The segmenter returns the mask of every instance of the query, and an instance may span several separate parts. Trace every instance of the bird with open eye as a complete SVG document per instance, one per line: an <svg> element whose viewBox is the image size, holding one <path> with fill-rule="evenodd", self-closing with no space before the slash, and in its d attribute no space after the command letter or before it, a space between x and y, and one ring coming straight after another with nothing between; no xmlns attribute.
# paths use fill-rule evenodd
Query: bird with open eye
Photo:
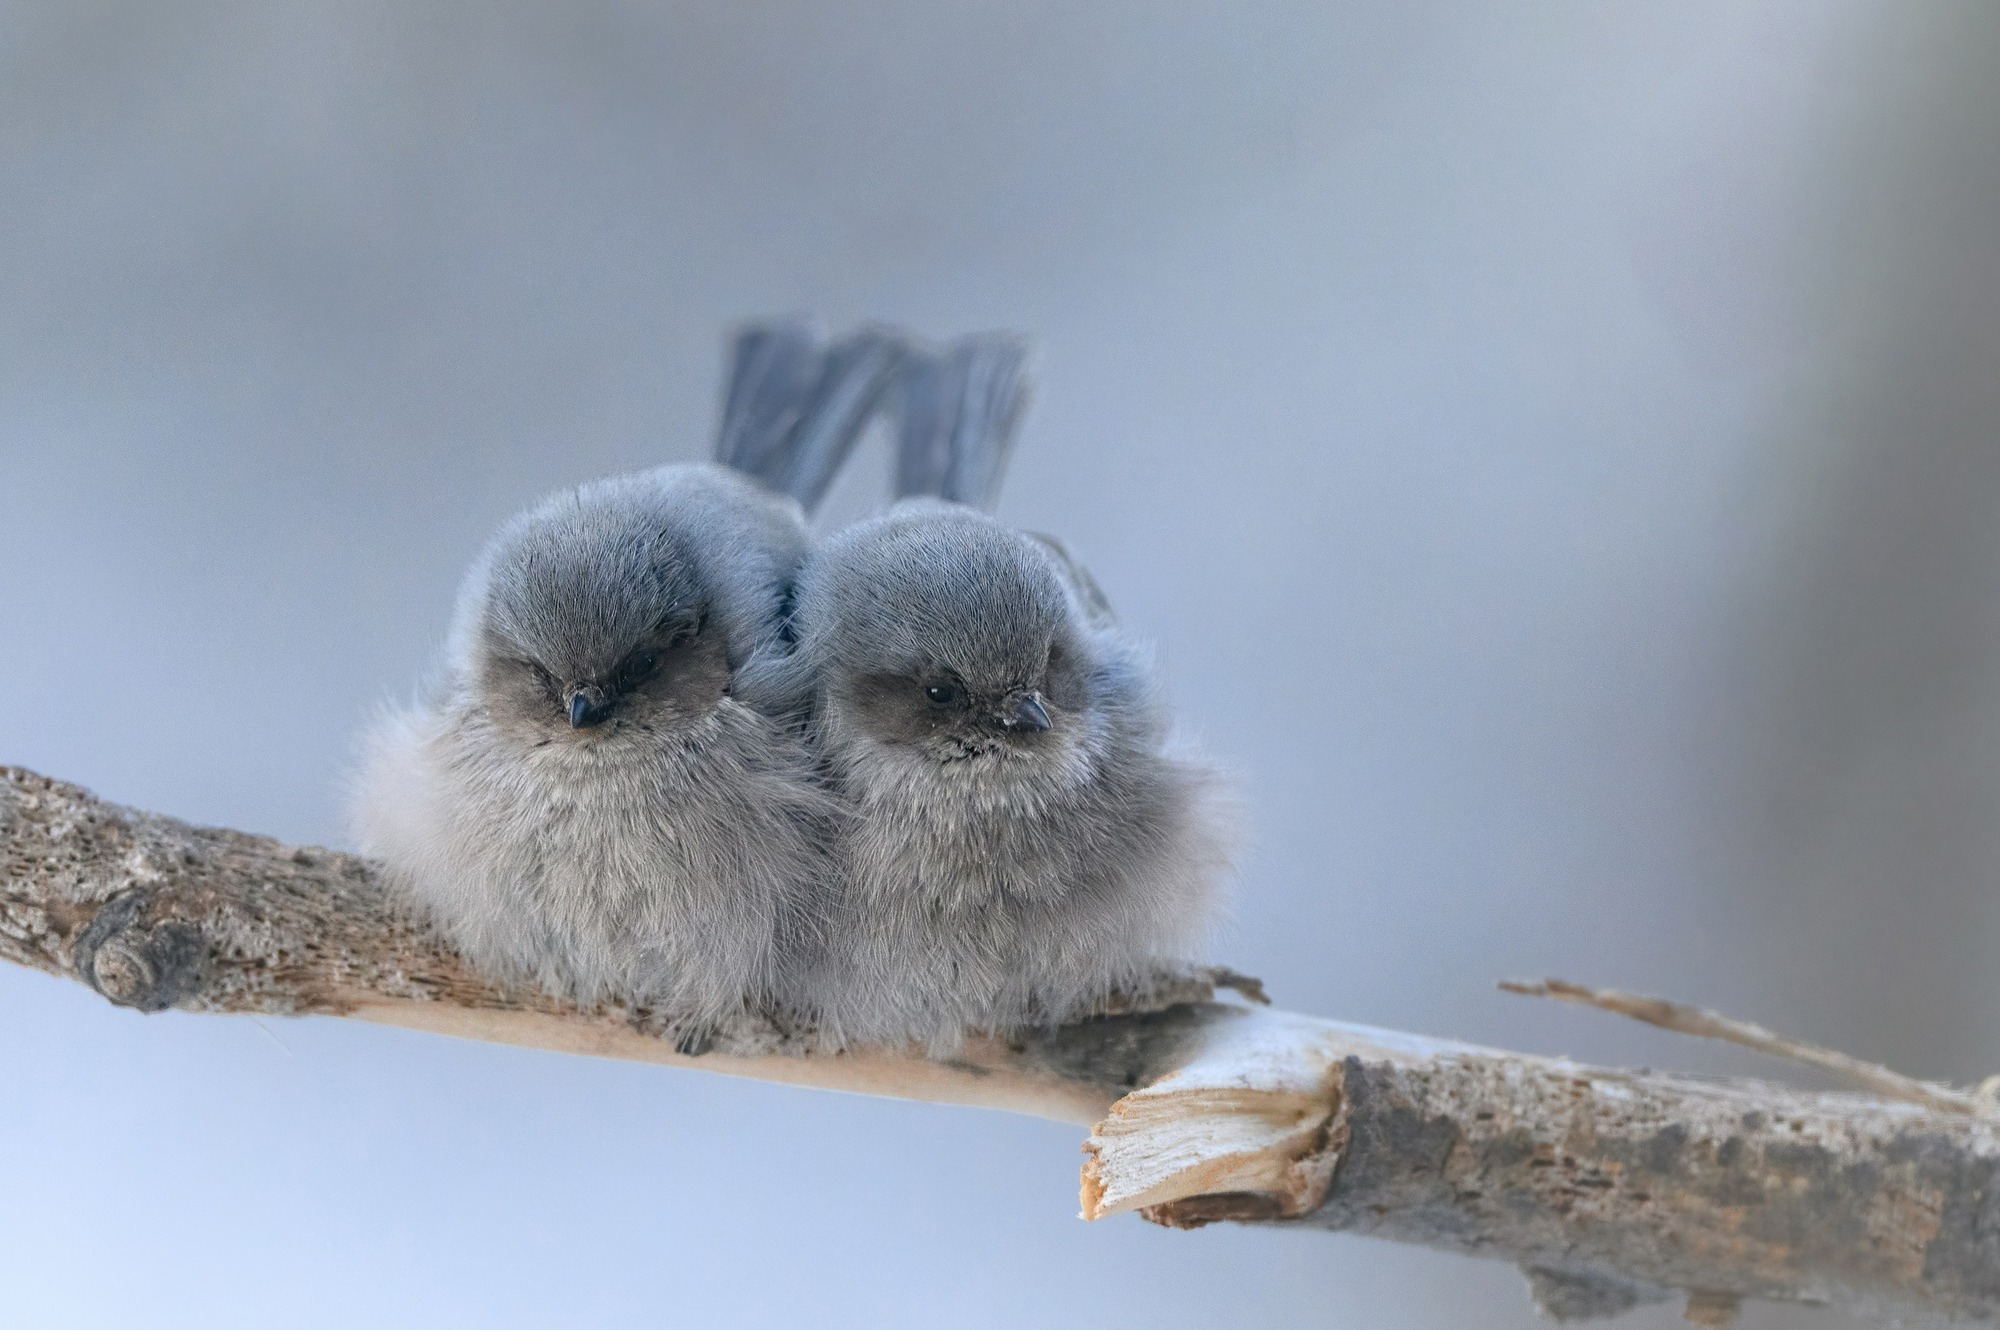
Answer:
<svg viewBox="0 0 2000 1330"><path fill-rule="evenodd" d="M807 544L800 508L731 472L705 463L595 481L547 500L506 524L466 578L437 694L422 707L388 717L375 730L356 793L355 820L361 843L482 970L586 1001L613 996L659 1007L698 1044L712 1028L769 1000L786 935L810 928L805 891L822 874L833 809L796 731L733 697L733 674L747 656L779 635L783 598Z"/></svg>
<svg viewBox="0 0 2000 1330"><path fill-rule="evenodd" d="M1144 652L1112 624L1099 595L1054 542L1015 531L969 506L913 498L824 542L800 573L790 654L752 670L752 686L786 698L808 727L846 807L825 940L813 955L787 967L798 983L792 1001L812 1015L828 1045L917 1042L947 1052L968 1033L1061 1023L1191 957L1207 931L1232 840L1229 795L1211 767L1169 749L1168 720Z"/></svg>

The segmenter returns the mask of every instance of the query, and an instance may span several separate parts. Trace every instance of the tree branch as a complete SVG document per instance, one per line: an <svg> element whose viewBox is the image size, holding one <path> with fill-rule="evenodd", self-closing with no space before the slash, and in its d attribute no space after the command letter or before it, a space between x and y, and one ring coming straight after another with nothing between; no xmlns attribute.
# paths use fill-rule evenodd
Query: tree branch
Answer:
<svg viewBox="0 0 2000 1330"><path fill-rule="evenodd" d="M1792 1039L1751 1023L1675 1001L1611 989L1600 989L1553 978L1537 981L1501 981L1499 989L1517 995L1550 998L1605 1011L1678 1033L1730 1043L1821 1070L1888 1099L1915 1103L1944 1112L1993 1115L1995 1105L1979 1094L1919 1080L1834 1050Z"/></svg>
<svg viewBox="0 0 2000 1330"><path fill-rule="evenodd" d="M1123 1009L1054 1031L972 1041L951 1061L896 1050L815 1053L810 1033L747 1018L698 1057L675 1051L682 1033L658 1013L616 1006L586 1010L484 980L400 907L362 860L106 805L76 786L0 767L0 958L86 983L113 1002L146 1010L345 1016L462 1037L710 1070L802 1085L995 1108L1094 1126L1082 1181L1087 1219L1130 1211L1182 1228L1225 1219L1357 1232L1518 1262L1542 1308L1562 1320L1607 1315L1684 1289L1691 1320L1725 1325L1742 1297L1828 1302L1879 1315L1990 1319L2000 1312L2000 1123L1850 1095L1809 1095L1752 1082L1708 1083L1662 1074L1606 1070L1220 1002L1213 989L1238 983L1225 972L1167 978Z"/></svg>

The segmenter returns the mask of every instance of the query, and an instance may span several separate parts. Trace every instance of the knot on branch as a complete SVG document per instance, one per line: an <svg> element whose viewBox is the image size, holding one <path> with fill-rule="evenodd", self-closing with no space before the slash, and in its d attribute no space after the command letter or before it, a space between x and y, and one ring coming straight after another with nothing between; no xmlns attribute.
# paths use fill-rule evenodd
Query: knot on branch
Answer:
<svg viewBox="0 0 2000 1330"><path fill-rule="evenodd" d="M155 893L145 888L134 888L110 898L79 933L73 951L73 963L79 975L97 992L114 1003L150 1013L167 1009L199 990L205 945L198 929L181 922L146 923L143 919Z"/></svg>

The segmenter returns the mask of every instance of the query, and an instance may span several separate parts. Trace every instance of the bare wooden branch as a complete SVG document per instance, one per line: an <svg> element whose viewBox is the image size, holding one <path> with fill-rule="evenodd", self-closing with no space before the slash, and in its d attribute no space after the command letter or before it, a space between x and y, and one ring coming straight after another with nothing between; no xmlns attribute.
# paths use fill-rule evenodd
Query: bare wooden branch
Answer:
<svg viewBox="0 0 2000 1330"><path fill-rule="evenodd" d="M1924 1105L1938 1111L1990 1115L1992 1108L1976 1094L1911 1077L1840 1052L1782 1036L1759 1025L1670 1000L1611 989L1594 988L1557 979L1530 982L1502 981L1500 990L1519 995L1545 997L1606 1011L1674 1032L1727 1042L1831 1073L1886 1098Z"/></svg>
<svg viewBox="0 0 2000 1330"><path fill-rule="evenodd" d="M1699 1323L1724 1324L1744 1297L1828 1302L1886 1316L1991 1319L2000 1313L2000 1125L1985 1117L1881 1100L1587 1067L1213 1000L1216 975L1168 979L1125 1009L1058 1030L970 1042L961 1056L938 1062L909 1051L814 1052L810 1034L747 1018L700 1057L674 1051L681 1033L659 1014L631 1008L582 1009L486 982L403 911L361 860L108 806L75 786L0 767L0 957L84 982L114 1002L144 1010L336 1015L467 1037L868 1093L985 1106L1094 1126L1082 1183L1086 1218L1132 1211L1180 1228L1226 1219L1355 1232L1509 1260L1524 1267L1537 1302L1559 1320L1587 1319L1681 1293Z"/></svg>

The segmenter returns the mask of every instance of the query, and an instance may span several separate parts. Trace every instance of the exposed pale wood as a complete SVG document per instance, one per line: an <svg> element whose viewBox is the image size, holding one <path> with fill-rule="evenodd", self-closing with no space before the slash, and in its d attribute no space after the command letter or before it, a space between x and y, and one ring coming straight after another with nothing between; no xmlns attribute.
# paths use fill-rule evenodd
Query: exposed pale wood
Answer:
<svg viewBox="0 0 2000 1330"><path fill-rule="evenodd" d="M675 1051L685 1034L658 1013L626 1008L586 1010L486 982L400 908L360 860L117 808L65 783L0 767L0 957L86 983L112 1001L147 1010L336 1015L465 1037L866 1093L983 1106L1094 1126L1082 1183L1087 1217L1134 1211L1183 1228L1225 1219L1354 1232L1509 1260L1523 1266L1536 1301L1559 1320L1602 1316L1685 1291L1692 1320L1720 1325L1744 1297L1823 1301L1886 1316L1991 1319L2000 1309L2000 1122L1918 1104L1596 1068L1215 1001L1216 975L1169 976L1118 1013L1016 1038L975 1040L950 1061L899 1051L817 1054L809 1033L746 1017L698 1057Z"/></svg>
<svg viewBox="0 0 2000 1330"><path fill-rule="evenodd" d="M1283 1012L1221 1013L1202 1030L1199 1046L1183 1064L1113 1103L1087 1144L1082 1184L1082 1217L1093 1220L1200 1196L1251 1195L1270 1218L1298 1218L1323 1203L1339 1150L1333 1136L1338 1115L1340 1066L1326 1032L1340 1027Z"/></svg>

